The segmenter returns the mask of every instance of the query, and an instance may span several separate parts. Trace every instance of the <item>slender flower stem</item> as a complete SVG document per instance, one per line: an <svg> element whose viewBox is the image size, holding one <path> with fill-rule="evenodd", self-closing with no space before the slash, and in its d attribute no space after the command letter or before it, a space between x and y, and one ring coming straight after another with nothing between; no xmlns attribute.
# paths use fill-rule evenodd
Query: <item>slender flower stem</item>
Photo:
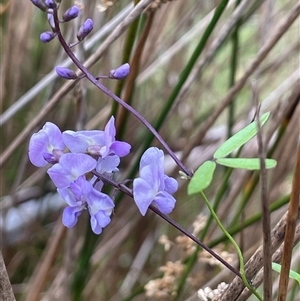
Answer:
<svg viewBox="0 0 300 301"><path fill-rule="evenodd" d="M165 141L149 122L137 111L132 107L117 96L94 77L83 65L77 58L72 51L64 39L61 32L60 27L59 20L55 9L53 13L54 17L54 20L57 37L60 43L64 49L67 54L74 63L86 76L88 80L103 92L107 95L113 99L130 112L146 126L164 147L169 154L173 159L179 167L187 176L192 177L193 174L178 158Z"/></svg>
<svg viewBox="0 0 300 301"><path fill-rule="evenodd" d="M192 234L183 228L177 223L169 217L166 215L160 212L155 206L151 205L149 207L150 211L151 210L162 218L167 222L177 229L192 240L198 245L209 253L220 262L225 266L237 276L243 279L241 273L235 268L229 264L222 258L206 245L198 239ZM97 173L96 171L91 172L99 178L106 184L108 184L112 186L126 194L132 198L133 198L133 194L131 189L129 188L123 183L118 184L112 179L108 178L102 174Z"/></svg>

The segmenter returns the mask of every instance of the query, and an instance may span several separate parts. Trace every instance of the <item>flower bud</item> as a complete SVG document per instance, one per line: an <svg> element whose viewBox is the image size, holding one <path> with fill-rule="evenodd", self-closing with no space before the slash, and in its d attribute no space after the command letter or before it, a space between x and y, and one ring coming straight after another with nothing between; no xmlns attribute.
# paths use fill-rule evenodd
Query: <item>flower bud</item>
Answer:
<svg viewBox="0 0 300 301"><path fill-rule="evenodd" d="M47 16L48 22L51 28L54 30L56 29L55 26L54 17L52 13L48 13Z"/></svg>
<svg viewBox="0 0 300 301"><path fill-rule="evenodd" d="M55 70L57 74L61 77L65 79L72 80L74 80L78 78L78 77L74 71L70 69L63 67L58 66L54 68L56 69Z"/></svg>
<svg viewBox="0 0 300 301"><path fill-rule="evenodd" d="M32 3L37 7L43 11L46 11L48 9L44 2L41 0L31 0Z"/></svg>
<svg viewBox="0 0 300 301"><path fill-rule="evenodd" d="M45 0L45 3L48 8L52 9L56 9L57 7L57 3L53 0Z"/></svg>
<svg viewBox="0 0 300 301"><path fill-rule="evenodd" d="M70 8L64 13L63 17L62 17L64 22L67 22L71 20L76 18L77 17L79 13L79 9L78 6L75 5Z"/></svg>
<svg viewBox="0 0 300 301"><path fill-rule="evenodd" d="M43 43L47 43L54 39L56 35L57 34L52 33L54 32L47 31L45 32L44 32L40 35L40 39Z"/></svg>
<svg viewBox="0 0 300 301"><path fill-rule="evenodd" d="M87 19L84 23L79 29L78 33L77 34L77 38L80 42L81 41L92 31L93 27L93 21L91 19Z"/></svg>
<svg viewBox="0 0 300 301"><path fill-rule="evenodd" d="M116 69L111 70L109 73L109 78L114 79L120 80L126 78L130 71L130 66L127 62Z"/></svg>

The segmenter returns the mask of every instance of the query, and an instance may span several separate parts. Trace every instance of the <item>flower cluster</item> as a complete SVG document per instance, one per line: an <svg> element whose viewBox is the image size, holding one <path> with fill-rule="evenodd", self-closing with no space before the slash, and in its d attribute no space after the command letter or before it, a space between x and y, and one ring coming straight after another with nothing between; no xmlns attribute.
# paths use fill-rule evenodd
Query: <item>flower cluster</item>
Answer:
<svg viewBox="0 0 300 301"><path fill-rule="evenodd" d="M41 131L32 135L29 145L29 159L35 166L40 167L46 166L49 163L54 165L47 170L47 172L56 187L58 192L68 205L64 210L63 215L63 224L68 227L72 227L76 224L78 217L84 209L88 209L91 216L91 225L92 229L96 234L100 234L102 230L110 221L110 216L114 207L112 199L101 191L104 183L94 175L91 180L87 180L86 175L95 169L100 174L111 177L114 172L118 171L118 166L120 162L120 158L129 154L131 146L127 143L115 139L116 132L114 122L114 117L111 118L106 126L104 131L95 130L91 131L66 131L62 133L58 127L53 123L47 122ZM71 152L64 153L67 147Z"/></svg>
<svg viewBox="0 0 300 301"><path fill-rule="evenodd" d="M52 164L47 172L56 187L59 194L68 205L63 212L63 224L69 228L73 227L76 223L83 210L88 209L90 216L90 221L93 232L99 235L110 222L110 217L114 207L114 202L109 196L102 192L104 181L113 180L113 173L117 172L121 158L129 154L131 147L128 143L116 140L116 131L114 123L114 117L111 117L104 130L80 131L76 132L69 130L63 132L53 123L47 122L42 129L31 137L29 145L29 159L37 168ZM172 195L179 188L176 180L164 174L164 155L162 151L152 146L143 154L140 164L140 177L133 181L133 198L143 216L151 204L156 207L163 213L168 214L173 210L176 201ZM61 23L68 22L78 17L80 10L78 6L73 6L64 12L61 21L58 17L58 11L61 1L57 0L30 0L33 4L41 10L46 12L51 31L44 32L39 36L42 42L47 43L57 37L71 58L73 54L71 48L81 42L93 30L93 21L89 18L82 24L77 33L77 41L69 46L63 41L60 28ZM108 75L95 77L96 80L106 78L120 80L125 78L130 73L130 65L126 63L110 71ZM57 66L55 68L57 74L64 79L75 80L86 76L86 73L79 77L74 71L65 67ZM115 188L119 186L115 182Z"/></svg>
<svg viewBox="0 0 300 301"><path fill-rule="evenodd" d="M115 139L116 133L113 116L103 130L80 131L76 132L69 130L63 132L54 124L48 121L39 132L32 135L29 145L29 158L34 166L43 167L50 163L52 165L47 172L56 187L59 194L68 205L63 212L63 224L69 228L74 226L83 210L87 209L91 217L90 221L92 229L96 234L100 234L103 228L110 223L110 216L114 208L114 204L111 198L101 191L105 183L95 175L89 180L86 175L94 171L109 178L113 178L113 173L117 172L121 158L129 154L131 148L130 144ZM133 194L134 200L142 215L145 215L148 208L151 204L155 206L163 213L168 214L173 210L176 201L172 194L179 188L176 180L164 174L164 152L155 147L150 147L143 155L140 162L140 177L133 180Z"/></svg>

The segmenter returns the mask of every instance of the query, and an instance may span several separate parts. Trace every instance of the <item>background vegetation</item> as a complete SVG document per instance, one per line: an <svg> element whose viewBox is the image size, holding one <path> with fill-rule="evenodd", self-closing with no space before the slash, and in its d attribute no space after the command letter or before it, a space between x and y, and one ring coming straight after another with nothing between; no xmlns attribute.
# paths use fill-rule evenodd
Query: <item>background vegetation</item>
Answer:
<svg viewBox="0 0 300 301"><path fill-rule="evenodd" d="M55 65L70 64L57 40L45 45L39 39L40 33L49 29L45 15L27 0L6 0L0 2L1 72L1 155L0 159L1 169L1 249L14 292L17 300L146 300L201 300L196 292L208 286L214 289L222 282L231 283L235 276L152 212L142 217L131 199L118 193L116 199L117 205L111 223L98 238L90 232L88 217L84 215L74 229L65 229L61 223L61 214L64 204L59 198L44 169L38 169L31 165L27 157L29 137L48 121L54 122L62 129L102 129L112 114L116 116L119 138L132 144L132 153L122 161L118 181L134 177L139 156L148 145L160 146L143 125L85 79L75 83L60 79L53 71ZM72 42L81 23L88 17L94 20L94 30L83 43L74 49L77 56L88 65L94 75L104 75L124 62L131 62L131 75L124 81L103 80L106 86L133 106L158 129L160 133L189 169L196 170L201 163L210 158L220 144L238 130L254 119L258 101L261 114L270 110L271 116L263 129L263 140L268 156L277 160L277 167L267 173L268 199L271 211L272 240L286 217L299 144L300 88L300 65L299 2L295 0L279 1L268 0L220 1L179 0L175 1L153 1L152 6L140 11L138 18L126 26L126 17L139 1L118 1L83 0L75 2L82 7L80 18L62 26L66 40ZM242 250L246 262L262 246L261 190L257 173L241 170L231 171L220 167L206 193L222 222L233 235ZM177 204L171 217L206 243L231 264L238 266L236 252L213 221L208 223L210 214L200 196L186 196L187 181L181 179L174 162L166 156L166 173L179 179L180 189L176 194ZM299 250L300 229L298 215L292 260L293 270L300 271ZM258 157L257 139L253 138L241 151L242 157ZM291 279L288 286L288 301L300 299L299 285ZM281 262L283 236L272 248L273 261ZM278 273L272 272L273 296L270 300L276 300L278 289ZM61 13L76 1L63 0ZM257 300L245 292L238 300ZM258 277L262 262L255 265L254 276ZM216 300L232 300L229 294L222 294Z"/></svg>

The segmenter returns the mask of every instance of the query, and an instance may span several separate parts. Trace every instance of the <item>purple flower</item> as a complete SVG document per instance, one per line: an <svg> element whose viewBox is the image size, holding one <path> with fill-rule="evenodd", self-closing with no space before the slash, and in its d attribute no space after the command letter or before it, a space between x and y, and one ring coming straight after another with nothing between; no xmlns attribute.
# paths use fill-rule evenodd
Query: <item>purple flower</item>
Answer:
<svg viewBox="0 0 300 301"><path fill-rule="evenodd" d="M176 200L171 194L175 193L178 188L178 184L176 180L164 174L164 156L163 151L155 147L150 147L142 156L140 164L140 177L133 180L133 194L134 200L140 211L143 216L146 214L148 207L152 204L158 208L163 213L168 214L173 210Z"/></svg>
<svg viewBox="0 0 300 301"><path fill-rule="evenodd" d="M109 78L113 79L117 79L118 80L123 79L128 76L128 75L130 71L130 66L127 62L116 69L111 70L109 74Z"/></svg>
<svg viewBox="0 0 300 301"><path fill-rule="evenodd" d="M67 153L62 156L57 164L53 165L47 172L51 179L54 183L57 188L69 187L71 183L78 179L80 176L84 175L89 172L96 168L97 161L88 155L84 154L75 154Z"/></svg>
<svg viewBox="0 0 300 301"><path fill-rule="evenodd" d="M77 17L79 13L79 9L78 6L75 5L70 8L64 13L63 17L62 17L64 22L67 22L71 20L76 18Z"/></svg>
<svg viewBox="0 0 300 301"><path fill-rule="evenodd" d="M56 35L56 34L50 31L45 31L47 32L43 32L40 36L40 40L44 43L47 43L54 39Z"/></svg>
<svg viewBox="0 0 300 301"><path fill-rule="evenodd" d="M84 176L81 176L74 182L70 184L70 187L66 188L57 189L61 197L65 200L68 205L64 210L62 220L64 225L69 228L73 227L77 222L79 216L83 210L87 208L91 216L90 222L92 229L95 234L100 234L103 228L109 224L111 220L110 217L114 207L114 203L109 196L97 190L93 187L92 183L86 180Z"/></svg>
<svg viewBox="0 0 300 301"><path fill-rule="evenodd" d="M38 167L42 167L47 165L49 163L54 163L59 161L59 159L63 153L65 146L62 139L62 134L59 128L54 124L48 121L41 130L37 133L33 134L30 140L29 147L29 158L32 164Z"/></svg>
<svg viewBox="0 0 300 301"><path fill-rule="evenodd" d="M93 27L93 21L91 19L87 19L79 29L78 33L77 34L77 38L80 42L81 41L92 31Z"/></svg>
<svg viewBox="0 0 300 301"><path fill-rule="evenodd" d="M61 77L65 79L72 80L74 80L78 78L78 77L74 71L70 69L64 67L56 66L55 69L56 73Z"/></svg>

